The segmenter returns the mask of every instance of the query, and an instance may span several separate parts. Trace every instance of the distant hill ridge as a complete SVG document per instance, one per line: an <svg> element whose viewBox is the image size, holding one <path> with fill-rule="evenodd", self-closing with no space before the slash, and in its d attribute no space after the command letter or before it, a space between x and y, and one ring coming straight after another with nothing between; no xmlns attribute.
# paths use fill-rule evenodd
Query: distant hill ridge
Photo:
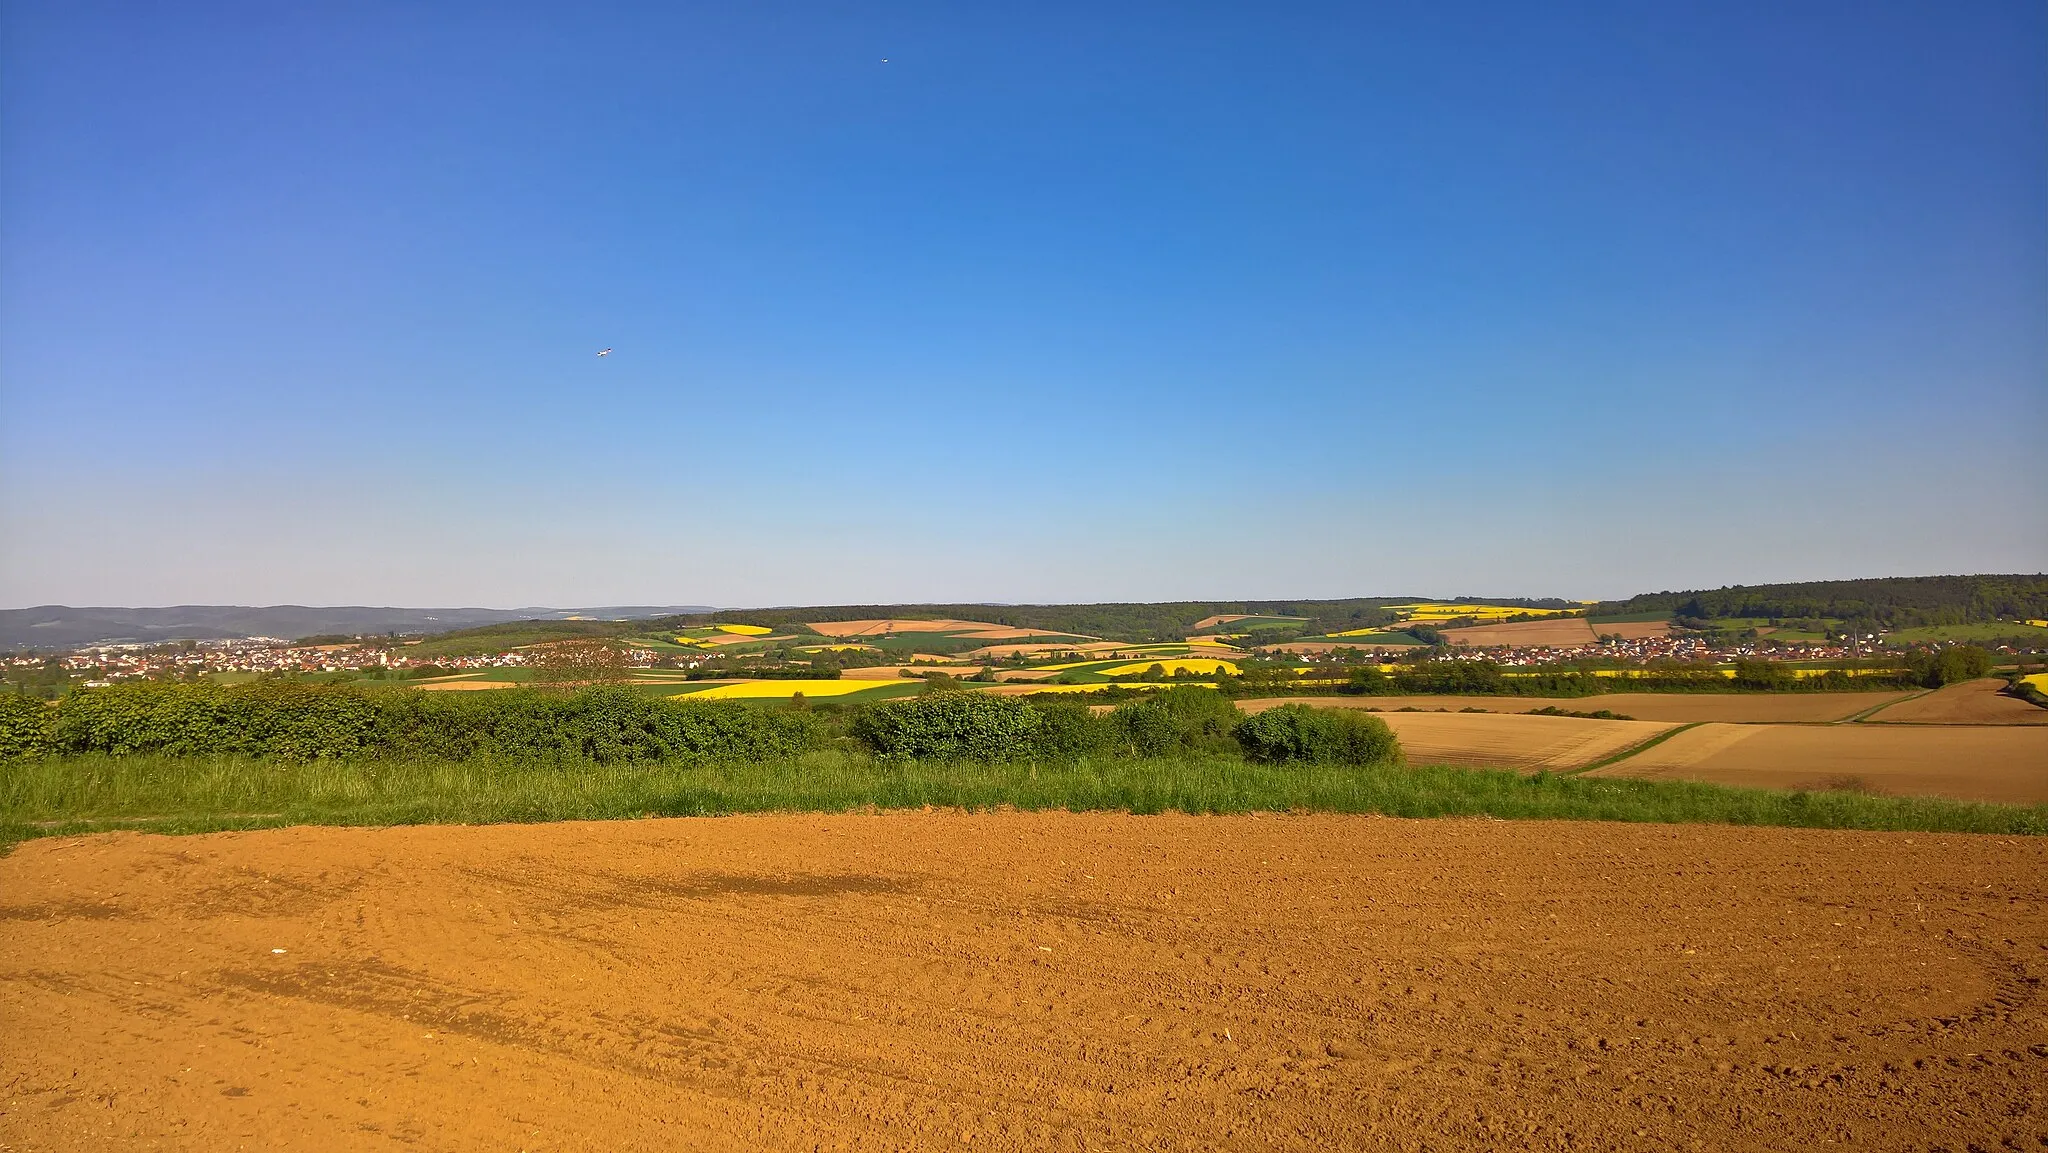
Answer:
<svg viewBox="0 0 2048 1153"><path fill-rule="evenodd" d="M1302 618L1305 630L1316 633L1387 624L1394 616L1387 606L1430 600L1417 596L1359 598L1045 604L945 603L720 609L699 605L487 609L342 606L184 606L129 608L47 606L0 610L0 649L59 649L101 643L326 635L440 634L534 621L634 621L616 629L566 629L564 635L665 629L721 621L778 627L847 619L971 619L1014 627L1134 641L1179 639L1211 615L1241 614ZM1815 581L1643 594L1591 607L1594 616L1653 613L1698 617L1836 618L1889 629L2048 618L2048 574L1992 574ZM1461 597L1457 603L1565 607L1565 601Z"/></svg>
<svg viewBox="0 0 2048 1153"><path fill-rule="evenodd" d="M1642 594L1623 601L1606 602L1595 609L1595 616L1658 612L1697 618L1832 618L1892 629L2048 618L2048 574L1986 574L1958 576L1896 577L1790 583Z"/></svg>
<svg viewBox="0 0 2048 1153"><path fill-rule="evenodd" d="M140 608L47 606L0 610L0 649L65 649L94 644L246 638L255 636L293 638L325 634L433 633L492 624L534 620L559 620L579 616L601 619L640 619L710 611L702 605L608 606L575 609L528 607L506 609L280 605L260 607L195 605Z"/></svg>

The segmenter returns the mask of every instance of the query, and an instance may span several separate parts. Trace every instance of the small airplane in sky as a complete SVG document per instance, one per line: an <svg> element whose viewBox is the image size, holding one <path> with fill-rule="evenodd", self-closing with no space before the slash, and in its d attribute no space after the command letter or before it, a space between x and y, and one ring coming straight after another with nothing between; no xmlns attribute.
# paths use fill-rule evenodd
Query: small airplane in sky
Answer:
<svg viewBox="0 0 2048 1153"><path fill-rule="evenodd" d="M607 347L596 353L599 358L607 357L612 353L613 349L609 347Z"/></svg>

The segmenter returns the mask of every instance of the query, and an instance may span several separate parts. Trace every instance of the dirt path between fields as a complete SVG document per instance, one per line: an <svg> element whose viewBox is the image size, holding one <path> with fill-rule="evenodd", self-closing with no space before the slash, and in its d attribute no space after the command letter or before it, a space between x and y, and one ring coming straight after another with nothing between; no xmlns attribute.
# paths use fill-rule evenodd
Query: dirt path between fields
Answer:
<svg viewBox="0 0 2048 1153"><path fill-rule="evenodd" d="M181 838L120 834L22 844L0 867L0 1148L15 1149L625 1150L640 1149L1587 1149L2038 1148L2048 1137L2048 839L1501 821L938 813L759 817L471 828L299 829Z"/></svg>

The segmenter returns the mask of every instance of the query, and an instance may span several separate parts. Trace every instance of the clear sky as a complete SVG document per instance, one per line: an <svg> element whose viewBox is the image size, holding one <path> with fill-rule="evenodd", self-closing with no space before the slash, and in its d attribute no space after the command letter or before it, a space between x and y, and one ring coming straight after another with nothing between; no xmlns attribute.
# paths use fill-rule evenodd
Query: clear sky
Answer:
<svg viewBox="0 0 2048 1153"><path fill-rule="evenodd" d="M1359 4L109 4L15 0L0 6L0 603L726 604L1219 598L1423 594L1604 596L1743 581L2048 569L2048 7L2039 3Z"/></svg>

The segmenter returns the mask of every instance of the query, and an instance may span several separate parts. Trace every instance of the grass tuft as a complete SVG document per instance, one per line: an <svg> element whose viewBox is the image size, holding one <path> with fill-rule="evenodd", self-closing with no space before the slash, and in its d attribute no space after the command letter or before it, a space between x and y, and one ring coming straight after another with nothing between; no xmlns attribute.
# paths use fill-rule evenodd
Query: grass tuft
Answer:
<svg viewBox="0 0 2048 1153"><path fill-rule="evenodd" d="M1876 795L1855 787L1815 792L1778 792L1681 781L1639 781L1426 766L1260 765L1227 755L1088 759L1070 763L887 762L830 750L778 762L747 764L541 764L514 760L280 763L239 757L81 756L0 764L0 844L41 836L121 829L174 833L297 825L469 824L718 814L938 807L1208 814L1271 811L1371 813L1403 817L1469 816L2048 835L2048 808Z"/></svg>

